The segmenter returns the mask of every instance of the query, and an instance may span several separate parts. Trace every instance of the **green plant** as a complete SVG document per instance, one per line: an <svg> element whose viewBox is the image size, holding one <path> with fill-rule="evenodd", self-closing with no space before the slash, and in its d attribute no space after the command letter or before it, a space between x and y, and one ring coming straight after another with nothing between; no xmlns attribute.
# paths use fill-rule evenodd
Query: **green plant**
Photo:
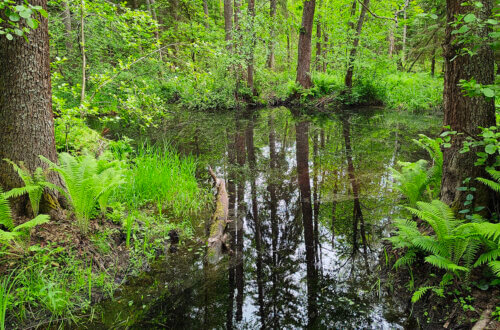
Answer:
<svg viewBox="0 0 500 330"><path fill-rule="evenodd" d="M397 162L401 167L400 171L391 168L395 178L398 182L396 189L402 192L404 196L408 199L410 206L415 206L418 201L430 201L438 197L440 189L442 175L443 155L440 147L443 142L442 138L432 139L420 133L420 140L413 140L417 145L428 151L432 162L431 166L427 169L429 163L425 160L420 160L414 163L408 162Z"/></svg>
<svg viewBox="0 0 500 330"><path fill-rule="evenodd" d="M59 158L61 165L57 165L43 157L41 158L46 162L63 177L77 221L77 225L84 234L88 231L88 225L90 218L99 204L102 213L105 213L110 193L118 186L124 182L124 170L120 167L120 163L116 161L99 160L91 155L86 155L78 157L74 157L68 153L60 153Z"/></svg>
<svg viewBox="0 0 500 330"><path fill-rule="evenodd" d="M135 164L128 173L127 181L127 185L121 187L119 191L119 197L121 201L130 205L131 204L136 208L147 203L159 203L170 210L173 215L179 217L188 217L194 212L198 212L205 205L206 199L196 180L195 174L197 163L194 157L186 157L182 158L169 147L160 148L151 146L141 146L135 159Z"/></svg>
<svg viewBox="0 0 500 330"><path fill-rule="evenodd" d="M31 229L38 225L46 223L50 219L48 215L39 215L34 218L19 225L14 227L13 221L11 215L11 211L7 200L2 192L0 187L0 224L4 225L9 231L5 231L0 229L0 243L9 244L13 241L20 243L24 251L26 251L29 245L29 241L30 237Z"/></svg>
<svg viewBox="0 0 500 330"><path fill-rule="evenodd" d="M13 276L14 270L7 275L4 275L0 282L1 283L0 290L0 330L5 330L6 312L9 306L11 298L11 292L17 280L17 276Z"/></svg>
<svg viewBox="0 0 500 330"><path fill-rule="evenodd" d="M45 188L61 191L61 189L47 180L46 177L48 172L39 167L31 174L22 161L18 165L7 159L3 160L12 165L14 169L25 184L25 187L14 188L4 194L6 198L17 197L26 194L28 194L34 216L37 216L39 211L39 205Z"/></svg>

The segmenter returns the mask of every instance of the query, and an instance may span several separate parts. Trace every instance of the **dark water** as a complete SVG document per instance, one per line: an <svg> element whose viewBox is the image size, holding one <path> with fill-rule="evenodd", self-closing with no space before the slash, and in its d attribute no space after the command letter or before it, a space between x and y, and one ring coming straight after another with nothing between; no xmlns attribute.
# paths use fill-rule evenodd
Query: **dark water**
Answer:
<svg viewBox="0 0 500 330"><path fill-rule="evenodd" d="M152 134L152 139L168 138L181 152L196 154L200 157L200 176L209 178L205 170L209 164L227 181L232 222L229 227L233 252L215 267L204 259L204 218L197 229L199 239L179 247L178 252L157 263L151 272L129 283L113 300L104 303L91 328L117 328L148 329L161 328L184 329L254 329L258 328L291 329L299 328L326 329L354 328L387 329L408 327L408 303L394 298L385 263L383 237L389 236L391 219L397 215L399 194L392 188L393 178L390 169L398 160L409 161L426 156L410 140L419 134L437 132L441 121L436 117L412 116L375 109L362 109L319 118L296 119L286 108L274 108L250 114L201 115L171 118L161 130Z"/></svg>

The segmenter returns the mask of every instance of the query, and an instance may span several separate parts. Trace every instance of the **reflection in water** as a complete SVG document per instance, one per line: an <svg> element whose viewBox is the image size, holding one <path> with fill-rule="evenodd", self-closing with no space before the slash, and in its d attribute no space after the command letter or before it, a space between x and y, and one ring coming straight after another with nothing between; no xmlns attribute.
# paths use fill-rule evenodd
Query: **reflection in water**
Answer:
<svg viewBox="0 0 500 330"><path fill-rule="evenodd" d="M305 121L301 121L296 124L296 149L297 171L302 211L302 218L304 234L304 240L306 252L307 276L308 318L308 328L312 328L316 324L317 310L317 304L316 300L317 290L317 272L315 260L315 243L313 225L312 209L311 204L311 193L309 173L309 142L308 135L309 123Z"/></svg>
<svg viewBox="0 0 500 330"><path fill-rule="evenodd" d="M394 194L390 188L391 175L388 167L394 164L395 145L400 150L408 150L408 155L400 154L398 158L407 158L413 151L410 139L418 131L404 123L394 125L394 118L383 112L371 112L367 115L348 113L313 124L293 117L286 108L256 112L246 117L240 114L187 118L178 129L170 129L169 139L178 142L177 148L187 153L200 153L200 171L205 172L208 163L226 180L229 199L231 250L225 261L214 267L203 260L205 245L199 244L199 254L189 253L182 249L167 258L152 275L150 284L141 284L139 297L147 287L152 297L142 310L126 304L139 298L118 297L115 304L121 308L114 315L109 306L103 317L107 328L126 324L132 328L218 329L249 328L274 329L315 328L399 328L404 318L392 317L390 322L385 319L388 314L400 315L397 308L391 307L390 295L377 294L374 289L379 271L380 237L386 236L390 215L398 212L393 206Z"/></svg>

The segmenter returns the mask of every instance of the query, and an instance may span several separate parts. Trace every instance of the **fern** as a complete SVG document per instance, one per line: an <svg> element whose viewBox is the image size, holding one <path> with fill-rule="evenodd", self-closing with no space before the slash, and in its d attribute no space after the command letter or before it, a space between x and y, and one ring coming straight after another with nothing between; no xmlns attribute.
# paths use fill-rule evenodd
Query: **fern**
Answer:
<svg viewBox="0 0 500 330"><path fill-rule="evenodd" d="M419 289L415 291L411 299L411 302L414 303L418 302L425 294L428 290L435 288L432 286L423 286L425 287L420 287Z"/></svg>
<svg viewBox="0 0 500 330"><path fill-rule="evenodd" d="M12 166L22 180L25 186L12 189L4 194L6 198L15 198L27 194L35 217L39 214L39 205L45 188L53 190L57 190L61 191L60 188L47 181L45 172L39 167L31 174L29 170L25 166L23 162L20 162L19 165L7 159L3 160L7 162L12 165Z"/></svg>
<svg viewBox="0 0 500 330"><path fill-rule="evenodd" d="M475 179L490 187L493 191L500 192L500 171L498 171L492 168L487 168L486 170L495 181L483 178L479 178Z"/></svg>
<svg viewBox="0 0 500 330"><path fill-rule="evenodd" d="M7 229L11 230L13 228L13 224L10 207L9 206L8 201L5 196L3 192L1 186L0 189L0 225L4 225Z"/></svg>
<svg viewBox="0 0 500 330"><path fill-rule="evenodd" d="M425 258L425 261L431 264L436 267L449 271L455 272L460 271L468 272L469 270L468 268L461 266L458 265L454 263L447 258L437 255L430 255Z"/></svg>
<svg viewBox="0 0 500 330"><path fill-rule="evenodd" d="M23 240L29 243L30 233L31 229L37 226L48 222L50 218L48 215L39 215L32 219L26 222L15 227L13 225L10 208L6 199L0 187L0 224L2 224L11 231L5 231L0 229L0 243L9 244L13 241L16 241L21 244ZM23 244L25 249L28 244Z"/></svg>
<svg viewBox="0 0 500 330"><path fill-rule="evenodd" d="M88 229L88 222L99 204L103 213L107 205L108 199L113 189L124 182L123 177L123 169L120 168L118 162L109 162L102 160L98 160L91 155L87 155L76 158L67 153L60 153L59 160L61 165L57 165L42 157L40 157L52 167L56 171L60 173L66 185L70 199L80 230L85 233Z"/></svg>

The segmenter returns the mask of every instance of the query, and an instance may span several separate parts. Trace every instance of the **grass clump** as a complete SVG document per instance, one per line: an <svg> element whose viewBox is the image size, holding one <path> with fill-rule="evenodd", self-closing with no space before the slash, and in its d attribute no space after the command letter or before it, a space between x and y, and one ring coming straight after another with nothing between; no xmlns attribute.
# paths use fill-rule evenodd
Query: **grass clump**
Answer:
<svg viewBox="0 0 500 330"><path fill-rule="evenodd" d="M159 203L170 210L175 217L184 217L200 210L204 204L204 200L202 191L198 186L195 175L197 164L195 158L190 156L182 158L168 146L162 148L146 145L139 148L136 159L134 157L134 164L128 174L126 180L127 184L122 186L119 193L119 198L122 202L131 204L136 207L139 207L149 203Z"/></svg>

